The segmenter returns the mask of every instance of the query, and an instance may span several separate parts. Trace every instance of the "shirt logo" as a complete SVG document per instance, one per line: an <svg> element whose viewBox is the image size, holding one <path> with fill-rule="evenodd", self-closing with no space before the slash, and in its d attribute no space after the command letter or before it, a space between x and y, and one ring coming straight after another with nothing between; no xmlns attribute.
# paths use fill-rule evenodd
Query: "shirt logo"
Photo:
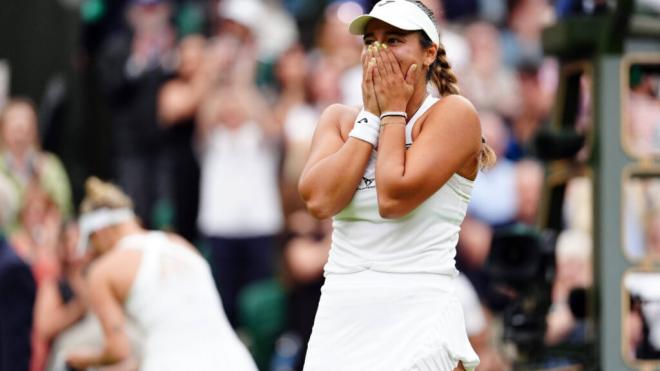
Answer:
<svg viewBox="0 0 660 371"><path fill-rule="evenodd" d="M368 122L367 118L363 118L359 120L358 123L359 124L367 123Z"/></svg>
<svg viewBox="0 0 660 371"><path fill-rule="evenodd" d="M367 177L362 177L362 179L359 185L358 186L357 190L362 190L375 188L376 187L375 183L375 179L365 178Z"/></svg>
<svg viewBox="0 0 660 371"><path fill-rule="evenodd" d="M394 1L396 0L387 0L385 1L381 1L376 5L379 6L379 7L382 6L392 3L396 2Z"/></svg>

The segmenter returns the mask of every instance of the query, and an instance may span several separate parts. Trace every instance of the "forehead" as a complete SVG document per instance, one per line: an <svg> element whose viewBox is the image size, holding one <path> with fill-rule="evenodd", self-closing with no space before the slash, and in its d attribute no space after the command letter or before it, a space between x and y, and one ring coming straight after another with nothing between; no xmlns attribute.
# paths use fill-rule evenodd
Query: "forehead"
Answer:
<svg viewBox="0 0 660 371"><path fill-rule="evenodd" d="M416 33L416 31L403 30L383 21L376 19L371 19L367 24L365 28L364 37L365 37L379 33L393 33L403 35L407 35Z"/></svg>

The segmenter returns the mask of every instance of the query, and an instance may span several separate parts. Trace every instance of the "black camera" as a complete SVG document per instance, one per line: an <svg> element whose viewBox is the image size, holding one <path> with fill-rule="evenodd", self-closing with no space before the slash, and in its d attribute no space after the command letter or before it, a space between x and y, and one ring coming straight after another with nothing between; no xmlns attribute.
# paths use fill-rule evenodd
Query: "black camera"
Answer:
<svg viewBox="0 0 660 371"><path fill-rule="evenodd" d="M551 295L553 282L555 274L555 256L554 252L555 236L549 232L542 233L526 225L518 224L500 229L495 231L485 269L496 290L504 294L509 298L509 302L503 310L503 336L505 341L515 344L520 353L531 355L540 353L543 348L543 340L546 329L546 317L552 301Z"/></svg>

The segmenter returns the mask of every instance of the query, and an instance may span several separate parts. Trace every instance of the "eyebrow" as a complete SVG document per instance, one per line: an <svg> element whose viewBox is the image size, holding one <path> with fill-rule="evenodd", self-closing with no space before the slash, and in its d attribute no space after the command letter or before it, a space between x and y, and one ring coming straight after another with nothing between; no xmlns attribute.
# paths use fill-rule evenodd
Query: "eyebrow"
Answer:
<svg viewBox="0 0 660 371"><path fill-rule="evenodd" d="M398 36L403 37L411 33L416 32L414 31L389 31L385 33L385 36ZM365 39L369 37L374 37L374 33L372 32L368 32L370 33L366 33L363 35L363 39Z"/></svg>

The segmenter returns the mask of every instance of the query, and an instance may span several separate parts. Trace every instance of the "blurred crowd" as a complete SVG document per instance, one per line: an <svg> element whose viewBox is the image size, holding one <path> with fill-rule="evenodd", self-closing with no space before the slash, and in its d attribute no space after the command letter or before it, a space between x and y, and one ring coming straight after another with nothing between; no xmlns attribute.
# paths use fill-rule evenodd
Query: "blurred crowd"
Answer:
<svg viewBox="0 0 660 371"><path fill-rule="evenodd" d="M120 15L115 25L93 39L99 44L87 50L98 90L103 98L103 112L111 123L109 135L113 179L132 199L138 216L146 227L175 231L195 244L211 264L227 317L247 344L261 370L300 370L323 282L323 268L330 248L331 220L316 221L305 211L296 189L320 112L333 103L361 105L361 40L348 33L347 22L371 8L375 1L235 0L184 1L132 0L112 3ZM535 225L538 221L546 171L534 153L532 143L538 129L548 125L559 81L559 62L542 54L541 31L554 22L558 5L546 0L425 0L436 15L442 39L462 92L479 110L485 139L498 155L496 167L479 174L459 242L457 258L469 335L483 363L479 370L503 370L515 363L515 356L502 347L500 314L510 297L490 285L485 268L494 232L515 224ZM99 324L88 314L84 273L87 262L76 254L77 235L74 199L67 171L55 154L41 150L37 109L28 99L9 97L0 115L0 225L4 232L0 245L0 287L0 303L16 303L10 308L0 305L0 330L0 349L0 370L62 370L66 350L78 344L96 344L101 340ZM546 345L588 340L588 326L568 308L572 291L592 286L591 187L588 175L567 179L556 251L557 273L552 286L552 305L547 320ZM139 329L135 329L136 346L139 350Z"/></svg>

